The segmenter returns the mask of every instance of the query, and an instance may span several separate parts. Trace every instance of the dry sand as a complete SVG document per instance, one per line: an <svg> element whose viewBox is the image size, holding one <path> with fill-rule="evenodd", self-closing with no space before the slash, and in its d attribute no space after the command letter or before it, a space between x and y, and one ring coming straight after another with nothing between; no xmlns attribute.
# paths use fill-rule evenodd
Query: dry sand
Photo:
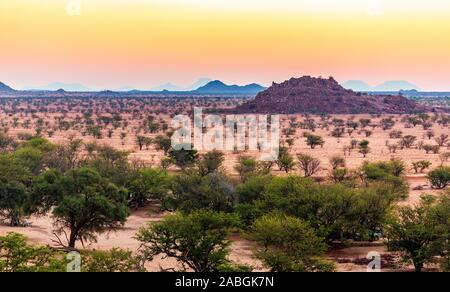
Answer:
<svg viewBox="0 0 450 292"><path fill-rule="evenodd" d="M356 131L350 136L346 134L341 138L330 137L330 132L324 129L317 129L315 134L320 135L325 139L325 146L312 150L306 145L305 140L302 136L303 130L297 128L297 133L293 136L295 143L292 149L292 154L301 153L307 153L321 160L322 169L318 176L326 176L330 168L329 159L334 155L343 155L343 147L350 144L351 139L361 140L366 139L370 142L371 152L366 159L356 151L346 157L347 167L352 168L357 168L365 161L372 161L387 160L391 158L402 158L410 168L412 162L420 160L428 160L432 162L432 169L440 164L437 154L425 154L424 150L410 149L398 150L397 153L390 153L385 145L388 140L392 145L400 139L390 139L388 133L392 130L384 131L378 127L372 130L373 134L369 137L365 137L364 133ZM79 135L79 132L73 130L65 131L56 131L51 141L57 143L64 143L70 135L74 135L86 142L91 142L95 141L99 144L107 144L121 150L130 151L130 159L139 159L157 165L163 156L161 152L151 147L147 150L139 151L135 143L135 137L131 134L122 142L119 136L122 131L133 133L139 122L132 119L126 130L119 129L115 131L113 137L95 140L91 137ZM139 228L162 219L162 215L149 214L148 210L142 210L132 213L124 227L116 232L99 236L98 242L90 245L88 249L109 249L113 247L119 247L135 251L139 248L139 244L133 237ZM355 247L331 251L329 257L339 262L338 267L340 271L364 271L366 266L361 263L369 251L375 250L385 255L386 251L382 245L373 247ZM17 232L26 235L31 243L53 245L52 238L52 221L50 217L30 218L31 226L24 228L12 228L5 226L0 226L0 236L10 232ZM406 175L411 188L410 197L404 204L417 204L422 193L439 193L429 187L425 174L416 174L409 168ZM260 264L251 257L253 244L234 234L231 258L237 262L260 266ZM418 142L422 140L426 143L435 144L434 140L428 140L425 136L425 131L419 126L407 129L400 121L401 116L395 116L397 122L393 130L400 130L405 135L414 135L418 137ZM149 270L158 271L161 265L164 268L175 266L175 262L170 259L158 259L149 265ZM239 154L226 153L225 168L230 174L235 174L234 166ZM442 133L449 134L449 129L435 124L433 129L437 137ZM20 127L10 128L9 135L15 135L21 133L34 131ZM47 114L46 119L52 123L59 114ZM289 124L288 117L282 116L282 128ZM6 122L11 122L15 116L0 116ZM372 118L372 122L376 123L386 116ZM75 118L76 113L68 113L67 119ZM351 116L357 121L366 115ZM165 120L170 123L169 116L160 116ZM411 190L418 186L423 186L423 190ZM350 116L335 116L346 120ZM278 176L284 173L273 170ZM153 137L160 133L147 135ZM37 117L44 117L38 113ZM297 120L302 120L300 115ZM442 147L444 151L449 151Z"/></svg>

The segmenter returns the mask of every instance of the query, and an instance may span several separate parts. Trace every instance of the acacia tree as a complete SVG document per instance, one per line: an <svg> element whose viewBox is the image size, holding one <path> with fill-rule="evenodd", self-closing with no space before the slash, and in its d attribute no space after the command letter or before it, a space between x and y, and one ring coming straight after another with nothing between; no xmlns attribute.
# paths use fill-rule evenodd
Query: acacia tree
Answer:
<svg viewBox="0 0 450 292"><path fill-rule="evenodd" d="M287 173L294 168L295 164L294 159L290 153L289 153L287 148L281 147L279 150L279 155L277 160L276 163L278 166L281 172L281 170L283 170Z"/></svg>
<svg viewBox="0 0 450 292"><path fill-rule="evenodd" d="M35 198L41 202L44 209L49 209L54 206L52 214L55 219L54 224L56 228L55 233L59 245L66 246L61 239L60 235L64 234L67 241L67 247L74 249L77 242L96 241L96 234L116 229L124 224L129 213L126 203L127 194L125 190L117 187L106 179L102 177L94 170L87 168L80 168L69 171L66 175L62 175L54 171L49 174L44 174L36 181L34 194Z"/></svg>
<svg viewBox="0 0 450 292"><path fill-rule="evenodd" d="M57 259L55 250L48 247L36 247L27 244L26 239L23 235L15 233L10 233L5 236L0 236L0 272L60 272L64 271L65 265L63 261Z"/></svg>
<svg viewBox="0 0 450 292"><path fill-rule="evenodd" d="M298 157L299 165L300 169L302 169L305 177L309 177L312 176L320 170L320 162L318 159L314 158L313 157L306 154L298 154L297 157Z"/></svg>
<svg viewBox="0 0 450 292"><path fill-rule="evenodd" d="M317 236L315 230L305 222L297 218L283 215L265 215L255 221L252 227L251 238L257 242L259 246L255 252L255 256L268 268L273 272L303 272L326 271L334 271L334 265L324 259L327 247L323 239Z"/></svg>
<svg viewBox="0 0 450 292"><path fill-rule="evenodd" d="M317 146L323 146L325 143L322 137L317 135L307 134L305 135L306 139L306 144L312 148L310 149L314 149Z"/></svg>
<svg viewBox="0 0 450 292"><path fill-rule="evenodd" d="M25 224L24 220L27 216L32 214L29 190L29 183L31 180L31 174L27 168L22 165L22 163L16 161L12 155L0 155L0 220L6 220L10 226L17 226Z"/></svg>
<svg viewBox="0 0 450 292"><path fill-rule="evenodd" d="M251 175L256 173L257 169L257 161L253 158L249 156L239 156L236 164L234 168L238 173L242 182L248 179Z"/></svg>
<svg viewBox="0 0 450 292"><path fill-rule="evenodd" d="M202 176L217 172L221 167L225 159L224 157L224 153L216 150L214 150L200 156L200 158L197 164L199 172Z"/></svg>
<svg viewBox="0 0 450 292"><path fill-rule="evenodd" d="M192 165L197 161L198 157L198 152L194 149L192 149L192 146L188 147L186 145L179 147L182 149L173 149L175 148L170 149L168 153L169 157L173 160L176 165L183 170Z"/></svg>
<svg viewBox="0 0 450 292"><path fill-rule="evenodd" d="M444 189L446 186L450 184L450 167L444 167L442 166L430 172L427 176L433 187L433 188L440 189Z"/></svg>
<svg viewBox="0 0 450 292"><path fill-rule="evenodd" d="M136 135L136 142L138 145L140 151L141 149L141 152L146 143L147 139L147 137L138 135L137 137Z"/></svg>
<svg viewBox="0 0 450 292"><path fill-rule="evenodd" d="M432 164L430 161L424 160L419 160L421 161L413 162L412 164L413 170L414 168L415 173L423 173L425 169L429 168Z"/></svg>
<svg viewBox="0 0 450 292"><path fill-rule="evenodd" d="M442 225L438 225L434 217L436 213L436 208L440 208L440 203L433 196L427 195L421 197L420 204L414 207L408 206L399 207L393 217L387 225L386 230L388 249L395 251L400 251L404 261L411 261L414 265L416 272L421 272L425 264L431 262L434 258L442 252L442 247L448 233L443 233L441 229ZM446 229L448 232L448 219L449 215L447 211L446 216Z"/></svg>
<svg viewBox="0 0 450 292"><path fill-rule="evenodd" d="M360 142L359 143L359 152L364 155L363 156L364 158L366 157L368 153L370 153L369 141L365 140L364 140Z"/></svg>
<svg viewBox="0 0 450 292"><path fill-rule="evenodd" d="M155 146L157 151L158 150L163 150L166 156L171 148L171 142L172 144L170 137L165 136L161 135L159 135L153 139L153 143Z"/></svg>
<svg viewBox="0 0 450 292"><path fill-rule="evenodd" d="M167 171L160 169L147 168L139 170L139 171L135 179L131 181L128 187L129 193L129 205L138 207L142 207L146 205L148 201L154 200L157 202L161 203L167 194L169 187L169 176Z"/></svg>
<svg viewBox="0 0 450 292"><path fill-rule="evenodd" d="M229 247L231 243L228 239L230 228L238 224L237 215L231 214L218 213L211 211L197 211L187 215L178 214L166 216L161 222L149 225L148 227L140 229L136 237L142 244L140 251L144 259L152 261L156 256L161 254L174 259L182 266L181 270L184 271L190 269L196 272L215 272L220 270L221 266L226 265L230 263L227 258L229 251Z"/></svg>
<svg viewBox="0 0 450 292"><path fill-rule="evenodd" d="M4 219L9 220L9 225L14 227L15 226L19 226L23 224L23 218L30 213L27 212L27 206L29 202L29 194L24 186L16 182L9 182L4 180L0 180L0 220Z"/></svg>
<svg viewBox="0 0 450 292"><path fill-rule="evenodd" d="M235 193L233 185L229 181L227 177L222 174L218 173L202 176L195 171L187 171L174 176L171 181L171 189L172 193L165 201L165 207L171 210L176 210L187 213L200 209L211 210L222 212L231 212L235 199Z"/></svg>
<svg viewBox="0 0 450 292"><path fill-rule="evenodd" d="M442 147L445 144L449 141L449 135L445 134L441 134L440 136L435 139L436 143L440 146Z"/></svg>

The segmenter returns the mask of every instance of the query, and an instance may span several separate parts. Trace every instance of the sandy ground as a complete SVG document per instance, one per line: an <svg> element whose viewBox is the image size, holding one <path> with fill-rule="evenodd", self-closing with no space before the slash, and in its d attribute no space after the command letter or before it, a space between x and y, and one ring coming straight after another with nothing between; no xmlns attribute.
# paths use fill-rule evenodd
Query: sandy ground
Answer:
<svg viewBox="0 0 450 292"><path fill-rule="evenodd" d="M97 242L85 246L86 249L97 250L108 250L115 247L136 251L140 248L140 243L133 238L140 228L159 221L163 218L164 214L152 214L147 210L140 210L134 212L128 219L124 227L119 230L105 234L100 235ZM48 245L57 247L57 244L53 241L57 238L52 234L52 218L50 216L34 217L30 218L31 225L27 227L12 227L0 225L0 237L10 232L14 232L26 235L29 243L36 245ZM240 237L239 234L234 234L231 238L233 242L231 249L230 259L237 263L254 266L257 271L261 269L260 264L252 258L252 243ZM166 269L176 266L176 261L172 259L163 259L160 257L147 264L146 268L150 271L160 271L161 268Z"/></svg>
<svg viewBox="0 0 450 292"><path fill-rule="evenodd" d="M114 247L118 247L135 251L139 249L140 243L133 238L140 228L159 221L163 218L164 214L156 214L149 210L140 210L133 212L128 219L124 227L119 230L105 234L100 235L97 242L86 246L87 249L107 250ZM331 249L328 254L329 258L336 263L339 272L363 272L367 270L367 254L371 252L379 252L382 258L382 271L394 271L393 255L388 252L382 242L378 242L365 245L360 243L353 247L335 249ZM52 218L48 216L30 218L31 225L28 227L11 227L0 225L0 235L4 235L10 232L15 232L23 234L27 236L29 242L36 245L45 245L56 246L52 232ZM256 271L264 271L260 262L259 262L252 257L253 243L243 238L238 234L233 234L230 259L238 263L250 265L254 267ZM158 271L176 266L176 261L172 259L162 259L160 256L146 266L149 271ZM420 195L423 191L412 191L409 199L402 204L414 204L418 202ZM411 185L427 183L423 176L415 176L410 181ZM432 193L437 194L437 191L432 191L428 190L427 193Z"/></svg>
<svg viewBox="0 0 450 292"><path fill-rule="evenodd" d="M306 153L320 159L322 168L318 175L326 177L330 169L329 160L334 155L343 155L343 147L349 145L352 139L362 140L366 138L370 143L371 153L365 158L356 150L346 157L347 167L354 169L358 167L365 161L372 161L387 160L391 158L402 158L408 167L406 175L411 188L409 199L402 204L417 204L422 193L438 194L429 187L426 177L426 172L422 174L415 174L410 167L412 162L420 160L428 160L432 162L432 169L440 165L439 156L435 154L426 154L424 150L412 149L397 150L397 153L389 153L385 143L396 144L400 139L389 139L390 130L384 131L378 127L374 129L370 128L373 133L370 137L365 137L364 132L354 131L350 137L347 133L341 138L330 137L330 132L324 129L317 129L314 134L322 136L326 142L322 148L310 149L306 144L302 134L305 130L299 129L292 137L296 141L291 150L291 154ZM140 122L132 119L127 129L117 129L111 138L107 138L105 134L103 139L96 140L88 136L81 136L76 130L62 131L56 131L53 137L49 138L54 143L64 143L72 134L86 142L94 142L110 145L118 149L130 152L130 158L143 160L156 165L163 156L161 152L155 150L152 145L148 150L139 151L135 142L134 131ZM116 232L99 236L98 242L89 246L90 249L109 249L113 247L119 247L135 251L139 248L139 244L133 237L140 227L145 226L149 223L161 220L161 215L150 214L144 210L132 213L123 229ZM384 247L379 245L354 247L330 251L329 256L338 263L339 271L365 271L366 267L365 258L368 252L377 251L386 257L390 257ZM32 226L25 228L12 228L5 226L0 226L0 234L3 235L9 232L18 232L26 235L31 243L53 245L52 238L52 220L48 217L31 218ZM250 264L254 266L261 266L258 262L252 259L252 243L234 234L231 259L241 263ZM407 128L400 122L401 116L394 117L397 122L393 130L400 130L405 135L416 135L419 141L423 141L427 144L435 144L434 139L429 140L425 136L425 131L419 126L412 128ZM164 269L172 266L176 263L170 259L157 259L147 267L152 271L158 271L161 265ZM227 153L224 168L231 174L235 174L234 168L238 154ZM436 124L432 127L437 137L442 133L450 135L450 130ZM25 132L34 132L19 126L15 128L9 127L9 135L15 135ZM45 119L53 122L61 114L47 114ZM8 116L0 115L4 123L11 123L15 116ZM282 116L282 128L289 124L288 117ZM120 134L123 130L130 134L124 140L120 140ZM372 122L376 123L386 116L372 118ZM352 116L356 121L367 116L363 115ZM170 123L169 115L158 117L162 118ZM75 113L67 114L68 119L76 117ZM147 134L147 136L152 137L164 133ZM280 171L273 170L276 175L284 175ZM346 120L350 116L335 116ZM418 186L422 186L423 190L412 190ZM450 152L447 148L443 147L441 152ZM302 120L302 116L297 116L298 120ZM297 169L292 173L298 173ZM38 117L43 115L37 113ZM449 161L444 164L449 165Z"/></svg>

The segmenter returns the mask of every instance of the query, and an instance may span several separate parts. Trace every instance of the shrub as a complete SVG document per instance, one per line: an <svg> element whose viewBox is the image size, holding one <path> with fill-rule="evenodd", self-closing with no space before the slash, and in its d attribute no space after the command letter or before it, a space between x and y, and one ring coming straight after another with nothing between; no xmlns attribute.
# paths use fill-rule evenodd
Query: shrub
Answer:
<svg viewBox="0 0 450 292"><path fill-rule="evenodd" d="M147 227L141 228L136 237L142 244L141 249L142 257L147 260L152 260L158 255L163 255L167 257L173 258L182 266L181 270L185 271L189 269L198 272L216 272L224 265L231 262L227 259L229 251L229 247L231 243L228 239L230 228L237 226L239 222L237 217L232 214L217 213L212 211L203 210L194 212L188 215L177 214L167 216L160 222L151 224Z"/></svg>
<svg viewBox="0 0 450 292"><path fill-rule="evenodd" d="M450 167L440 167L428 173L428 178L433 188L439 189L443 189L448 185L450 184Z"/></svg>
<svg viewBox="0 0 450 292"><path fill-rule="evenodd" d="M327 271L333 271L335 266L325 260L325 252L327 248L323 240L316 235L314 230L305 222L295 217L279 215L265 215L256 220L252 227L251 238L258 243L258 247L255 252L255 256L272 272L304 272Z"/></svg>

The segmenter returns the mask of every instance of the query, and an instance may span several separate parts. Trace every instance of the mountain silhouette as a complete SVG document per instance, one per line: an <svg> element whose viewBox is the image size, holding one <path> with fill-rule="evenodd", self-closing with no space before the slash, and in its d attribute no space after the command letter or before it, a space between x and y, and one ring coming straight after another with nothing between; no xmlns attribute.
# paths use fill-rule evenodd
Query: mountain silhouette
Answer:
<svg viewBox="0 0 450 292"><path fill-rule="evenodd" d="M194 91L200 94L247 94L249 95L256 94L264 90L265 88L257 84L251 84L243 86L235 85L228 85L219 80L215 80L210 82L204 86L203 86Z"/></svg>
<svg viewBox="0 0 450 292"><path fill-rule="evenodd" d="M92 89L90 89L81 84L77 83L71 83L71 84L59 82L54 82L44 86L29 86L24 88L24 90L35 91L55 91L61 89L65 90L66 91L79 92L83 92L92 91Z"/></svg>
<svg viewBox="0 0 450 292"><path fill-rule="evenodd" d="M401 80L387 81L377 86L371 86L365 82L360 80L350 80L342 84L343 88L350 89L355 91L364 92L374 91L385 92L398 92L402 90L420 90L417 86L409 82Z"/></svg>
<svg viewBox="0 0 450 292"><path fill-rule="evenodd" d="M1 82L0 83L0 92L6 93L15 92L15 90L5 84Z"/></svg>
<svg viewBox="0 0 450 292"><path fill-rule="evenodd" d="M392 91L409 90L416 89L414 90L419 90L419 88L415 85L406 81L400 80L396 80L398 81L389 81L382 83L384 84L379 85L374 88L374 91Z"/></svg>
<svg viewBox="0 0 450 292"><path fill-rule="evenodd" d="M373 87L363 81L359 80L350 80L348 81L343 83L342 86L347 89L350 89L356 91L372 91L373 89Z"/></svg>

